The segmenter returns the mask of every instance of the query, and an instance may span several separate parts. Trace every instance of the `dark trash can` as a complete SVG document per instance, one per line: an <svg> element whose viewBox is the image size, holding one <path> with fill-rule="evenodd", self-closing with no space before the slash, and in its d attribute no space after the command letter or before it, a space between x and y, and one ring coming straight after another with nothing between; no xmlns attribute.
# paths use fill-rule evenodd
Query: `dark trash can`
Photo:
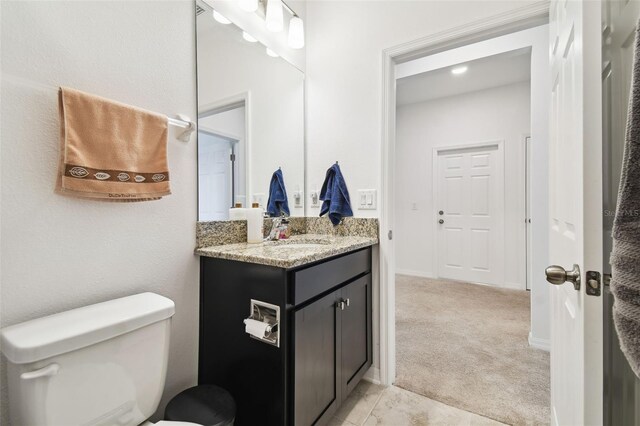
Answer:
<svg viewBox="0 0 640 426"><path fill-rule="evenodd" d="M233 426L236 412L236 405L234 400L230 393L221 387L214 385L199 385L185 390L180 393L170 400L165 409L165 420L191 422L201 425L208 426Z"/></svg>

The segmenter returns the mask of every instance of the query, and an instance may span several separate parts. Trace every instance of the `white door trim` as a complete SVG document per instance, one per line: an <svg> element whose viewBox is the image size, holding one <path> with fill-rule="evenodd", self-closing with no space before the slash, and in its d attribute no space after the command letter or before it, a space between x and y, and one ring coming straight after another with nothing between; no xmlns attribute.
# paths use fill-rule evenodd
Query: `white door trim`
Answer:
<svg viewBox="0 0 640 426"><path fill-rule="evenodd" d="M500 211L502 229L498 231L501 238L501 249L504 254L505 247L505 221L504 202L505 196L504 173L505 152L504 151L504 140L493 140L487 141L445 146L440 146L432 148L432 189L433 205L434 211L437 211L438 201L438 175L439 171L438 166L438 157L441 152L462 150L469 149L497 147L498 155L500 162L497 168L498 173L502 175L502 198L503 202ZM433 229L432 250L432 260L434 267L434 278L440 278L440 263L438 257L438 246L439 238L437 221L438 217L437 213L434 213ZM501 287L514 288L507 285L504 278L504 264L500 282L495 283L496 286ZM487 285L484 282L479 284Z"/></svg>
<svg viewBox="0 0 640 426"><path fill-rule="evenodd" d="M251 95L250 91L246 91L198 107L198 118L204 118L219 113L244 106L245 110L244 148L245 154L245 180L246 202L249 202L252 192L252 186L250 173L251 167L251 124Z"/></svg>
<svg viewBox="0 0 640 426"><path fill-rule="evenodd" d="M504 13L460 26L383 50L382 55L382 115L381 172L380 251L380 367L381 383L387 385L394 384L396 373L395 338L395 254L394 241L387 236L395 228L394 216L394 199L395 127L396 94L395 69L396 64L444 50L453 48L543 24L548 21L549 9L549 1L539 1Z"/></svg>

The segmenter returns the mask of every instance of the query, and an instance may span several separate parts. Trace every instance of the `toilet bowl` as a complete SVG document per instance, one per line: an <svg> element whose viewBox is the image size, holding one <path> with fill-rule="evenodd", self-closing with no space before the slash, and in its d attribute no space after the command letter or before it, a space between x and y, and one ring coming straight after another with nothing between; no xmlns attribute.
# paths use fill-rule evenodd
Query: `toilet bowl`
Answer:
<svg viewBox="0 0 640 426"><path fill-rule="evenodd" d="M175 311L174 303L169 299L153 293L143 293L76 309L14 325L0 331L1 348L8 361L9 413L13 425L59 426L63 425L184 426L194 426L195 423L168 421L150 423L148 419L156 412L164 389L168 357L171 318Z"/></svg>

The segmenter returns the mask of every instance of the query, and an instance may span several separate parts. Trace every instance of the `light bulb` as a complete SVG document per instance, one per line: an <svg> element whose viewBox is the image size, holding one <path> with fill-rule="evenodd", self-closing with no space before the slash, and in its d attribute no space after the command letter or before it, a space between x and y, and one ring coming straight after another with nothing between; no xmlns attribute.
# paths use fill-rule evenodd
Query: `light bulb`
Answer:
<svg viewBox="0 0 640 426"><path fill-rule="evenodd" d="M275 52L269 48L267 46L266 51L266 52L268 56L276 58L280 56Z"/></svg>
<svg viewBox="0 0 640 426"><path fill-rule="evenodd" d="M451 69L452 74L457 75L465 73L468 69L468 67L466 66L460 66Z"/></svg>
<svg viewBox="0 0 640 426"><path fill-rule="evenodd" d="M249 12L255 12L258 8L258 0L238 0L238 4L240 8L244 11Z"/></svg>
<svg viewBox="0 0 640 426"><path fill-rule="evenodd" d="M250 34L245 31L243 31L242 36L243 34L243 39L247 41L252 43L257 42L257 39L255 38Z"/></svg>
<svg viewBox="0 0 640 426"><path fill-rule="evenodd" d="M266 27L269 31L274 32L280 32L283 28L283 6L281 0L268 0L266 12Z"/></svg>
<svg viewBox="0 0 640 426"><path fill-rule="evenodd" d="M231 24L231 21L215 10L213 12L213 18L218 22L225 25L230 24Z"/></svg>
<svg viewBox="0 0 640 426"><path fill-rule="evenodd" d="M295 49L299 49L303 47L305 43L304 32L304 27L303 20L297 16L293 16L290 21L289 25L288 42L289 47Z"/></svg>

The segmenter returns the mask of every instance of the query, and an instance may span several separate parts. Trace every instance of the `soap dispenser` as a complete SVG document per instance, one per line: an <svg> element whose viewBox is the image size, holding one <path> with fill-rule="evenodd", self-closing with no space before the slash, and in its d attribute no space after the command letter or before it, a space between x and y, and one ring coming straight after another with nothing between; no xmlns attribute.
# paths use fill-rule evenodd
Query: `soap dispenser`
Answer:
<svg viewBox="0 0 640 426"><path fill-rule="evenodd" d="M246 213L248 209L244 208L242 208L242 203L236 203L233 208L229 208L229 220L246 220L247 218L247 213Z"/></svg>
<svg viewBox="0 0 640 426"><path fill-rule="evenodd" d="M260 208L258 203L253 203L251 209L246 209L247 221L247 243L259 243L263 242L264 237L263 232L263 212L262 208Z"/></svg>

